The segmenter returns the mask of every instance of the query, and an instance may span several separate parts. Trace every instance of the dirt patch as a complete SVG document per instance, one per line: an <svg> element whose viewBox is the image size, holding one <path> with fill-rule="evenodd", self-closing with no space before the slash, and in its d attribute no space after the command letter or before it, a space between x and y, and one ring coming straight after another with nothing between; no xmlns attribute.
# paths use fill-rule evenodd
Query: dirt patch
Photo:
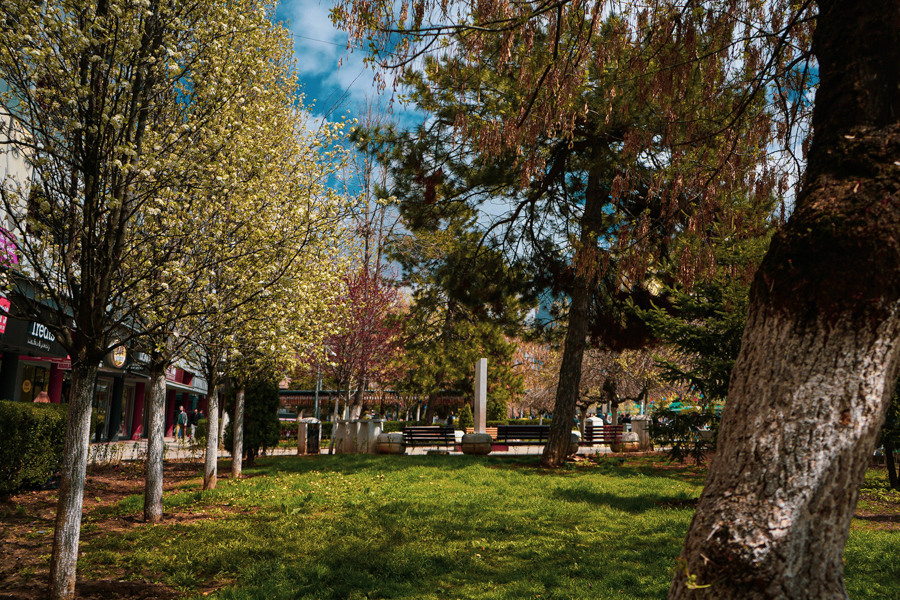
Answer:
<svg viewBox="0 0 900 600"><path fill-rule="evenodd" d="M54 490L24 491L0 500L0 600L33 600L46 597L58 492ZM143 525L142 515L104 516L107 510L127 497L143 493L144 482L142 465L138 463L121 463L114 466L96 467L89 470L85 484L83 524L91 524L82 531L81 541L113 535ZM184 594L152 581L154 574L144 574L143 580L124 570L120 573L109 573L106 578L92 580L79 577L76 583L76 598L93 600L120 599L178 598ZM202 463L180 462L166 462L164 469L164 493L195 482L198 490L202 481ZM182 523L211 517L188 512L172 512L164 515L164 520L175 519ZM225 472L220 463L219 474Z"/></svg>
<svg viewBox="0 0 900 600"><path fill-rule="evenodd" d="M853 527L868 529L900 530L900 502L893 502L863 492L859 498L864 508L857 507L853 523Z"/></svg>

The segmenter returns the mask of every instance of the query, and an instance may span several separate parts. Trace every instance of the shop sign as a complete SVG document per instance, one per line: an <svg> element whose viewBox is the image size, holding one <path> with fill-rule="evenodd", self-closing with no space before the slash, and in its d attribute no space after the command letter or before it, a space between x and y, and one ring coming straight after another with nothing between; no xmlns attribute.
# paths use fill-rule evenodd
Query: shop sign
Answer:
<svg viewBox="0 0 900 600"><path fill-rule="evenodd" d="M129 353L131 357L131 362L128 367L128 370L133 373L140 374L145 374L149 373L150 357L148 354L140 351L133 351Z"/></svg>
<svg viewBox="0 0 900 600"><path fill-rule="evenodd" d="M27 333L26 344L49 352L50 346L56 339L52 332L44 325L36 322L32 322Z"/></svg>
<svg viewBox="0 0 900 600"><path fill-rule="evenodd" d="M9 299L4 297L0 297L0 334L6 333L7 322L11 304Z"/></svg>
<svg viewBox="0 0 900 600"><path fill-rule="evenodd" d="M118 339L113 341L114 346L105 359L109 365L115 368L122 369L125 365L127 357L127 348L123 345L118 345L119 341Z"/></svg>
<svg viewBox="0 0 900 600"><path fill-rule="evenodd" d="M19 264L17 253L16 237L10 232L4 228L0 227L0 265L7 267L11 267Z"/></svg>
<svg viewBox="0 0 900 600"><path fill-rule="evenodd" d="M56 364L58 369L65 370L71 370L71 359L67 354L66 358L44 357L33 357L25 355L20 356L20 360L37 361Z"/></svg>

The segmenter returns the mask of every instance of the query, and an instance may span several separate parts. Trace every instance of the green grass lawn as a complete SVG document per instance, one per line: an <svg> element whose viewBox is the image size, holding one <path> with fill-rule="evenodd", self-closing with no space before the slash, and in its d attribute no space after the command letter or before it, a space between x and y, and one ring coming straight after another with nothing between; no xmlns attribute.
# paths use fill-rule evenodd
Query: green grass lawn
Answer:
<svg viewBox="0 0 900 600"><path fill-rule="evenodd" d="M664 598L703 480L694 467L658 471L648 466L621 466L617 460L551 473L536 469L537 459L451 457L326 456L302 459L289 457L264 459L241 482L222 481L214 492L187 490L165 496L168 519L160 526L137 526L120 536L97 538L83 544L82 574L102 578L104 571L125 569L135 578L153 578L191 594L208 591L207 598L425 599L614 598ZM848 584L852 598L900 598L900 575L895 557L900 556L900 531L854 529L845 555ZM140 512L141 498L136 496L122 501L114 510L119 516ZM112 517L108 509L92 518Z"/></svg>

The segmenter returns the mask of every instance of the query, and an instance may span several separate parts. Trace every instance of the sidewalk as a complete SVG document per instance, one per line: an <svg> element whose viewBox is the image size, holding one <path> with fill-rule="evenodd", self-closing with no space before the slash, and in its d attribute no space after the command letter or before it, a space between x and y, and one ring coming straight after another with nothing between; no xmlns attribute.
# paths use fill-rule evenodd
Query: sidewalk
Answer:
<svg viewBox="0 0 900 600"><path fill-rule="evenodd" d="M88 460L89 464L124 461L143 460L147 452L147 441L143 439L136 441L123 441L91 444ZM205 455L205 447L194 448L188 440L180 441L172 437L164 438L165 446L164 460L201 460ZM490 456L533 456L542 454L544 445L526 445L522 446L510 446L505 450L493 450ZM430 451L446 451L451 455L462 455L457 446L452 447L411 447L406 449L405 455L410 456L428 455ZM266 450L266 456L296 456L296 447L280 447ZM578 455L589 455L611 453L609 446L596 446L594 447L579 447ZM230 458L230 452L220 449L217 454L218 458ZM328 455L328 444L324 443L320 449L320 454Z"/></svg>
<svg viewBox="0 0 900 600"><path fill-rule="evenodd" d="M89 453L88 464L123 461L144 460L147 453L147 439L135 440L137 441L128 440L115 442L91 444ZM205 447L194 447L189 440L178 440L173 437L165 437L164 442L164 460L183 460L188 459L201 460L205 455ZM277 448L268 450L266 455L296 455L296 448ZM217 453L218 458L230 458L230 453L220 448Z"/></svg>

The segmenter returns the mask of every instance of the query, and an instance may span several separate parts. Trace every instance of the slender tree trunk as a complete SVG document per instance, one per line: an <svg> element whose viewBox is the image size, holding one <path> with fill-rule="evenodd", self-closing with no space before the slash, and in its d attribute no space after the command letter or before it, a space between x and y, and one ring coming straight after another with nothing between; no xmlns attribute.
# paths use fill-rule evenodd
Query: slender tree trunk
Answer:
<svg viewBox="0 0 900 600"><path fill-rule="evenodd" d="M814 45L820 71L806 179L790 221L774 240L754 282L741 351L733 371L715 457L684 547L669 598L832 600L846 598L842 557L861 483L889 404L897 372L900 336L900 197L900 101L900 2L883 0L820 2Z"/></svg>
<svg viewBox="0 0 900 600"><path fill-rule="evenodd" d="M217 387L213 381L209 381L208 404L208 434L205 461L203 490L215 489L217 481L217 459L219 440L219 399Z"/></svg>
<svg viewBox="0 0 900 600"><path fill-rule="evenodd" d="M354 414L351 414L351 418L355 419L360 417L363 409L364 395L367 383L364 375L360 375L358 382L358 388L354 396L353 411Z"/></svg>
<svg viewBox="0 0 900 600"><path fill-rule="evenodd" d="M328 455L333 455L334 451L335 441L338 425L337 423L339 415L340 399L341 399L340 390L335 401L334 410L334 415L332 421L332 432L330 437L329 444ZM340 388L340 381L339 386Z"/></svg>
<svg viewBox="0 0 900 600"><path fill-rule="evenodd" d="M350 407L351 401L351 393L349 387L349 382L348 384L347 395L344 402L344 408L343 417L345 420L349 420L351 415L351 411Z"/></svg>
<svg viewBox="0 0 900 600"><path fill-rule="evenodd" d="M898 478L897 467L894 458L895 447L887 440L884 444L885 460L890 486L893 489L900 489L900 482L898 482Z"/></svg>
<svg viewBox="0 0 900 600"><path fill-rule="evenodd" d="M86 470L89 449L91 412L97 369L96 365L88 366L76 361L72 368L73 386L69 404L61 482L59 490L50 572L49 597L54 600L75 598L76 572Z"/></svg>
<svg viewBox="0 0 900 600"><path fill-rule="evenodd" d="M426 425L431 425L433 422L435 413L436 405L437 393L431 393L428 398L428 402L424 419L425 419Z"/></svg>
<svg viewBox="0 0 900 600"><path fill-rule="evenodd" d="M233 479L240 478L242 473L243 447L244 421L245 387L242 384L236 392L235 405L235 415L233 427L232 475ZM251 461L248 458L248 465Z"/></svg>
<svg viewBox="0 0 900 600"><path fill-rule="evenodd" d="M599 175L593 168L589 175L581 226L580 246L576 251L574 284L572 290L567 329L560 369L559 379L548 441L544 448L541 464L545 467L559 467L564 463L571 445L571 434L579 392L582 369L582 364L589 324L591 302L599 268L596 252L599 227L603 216L602 209L605 202L600 198Z"/></svg>
<svg viewBox="0 0 900 600"><path fill-rule="evenodd" d="M163 512L163 491L164 445L165 410L166 388L165 367L156 366L151 371L148 407L149 411L148 449L146 463L144 505L144 518L147 523L158 523L162 520Z"/></svg>

